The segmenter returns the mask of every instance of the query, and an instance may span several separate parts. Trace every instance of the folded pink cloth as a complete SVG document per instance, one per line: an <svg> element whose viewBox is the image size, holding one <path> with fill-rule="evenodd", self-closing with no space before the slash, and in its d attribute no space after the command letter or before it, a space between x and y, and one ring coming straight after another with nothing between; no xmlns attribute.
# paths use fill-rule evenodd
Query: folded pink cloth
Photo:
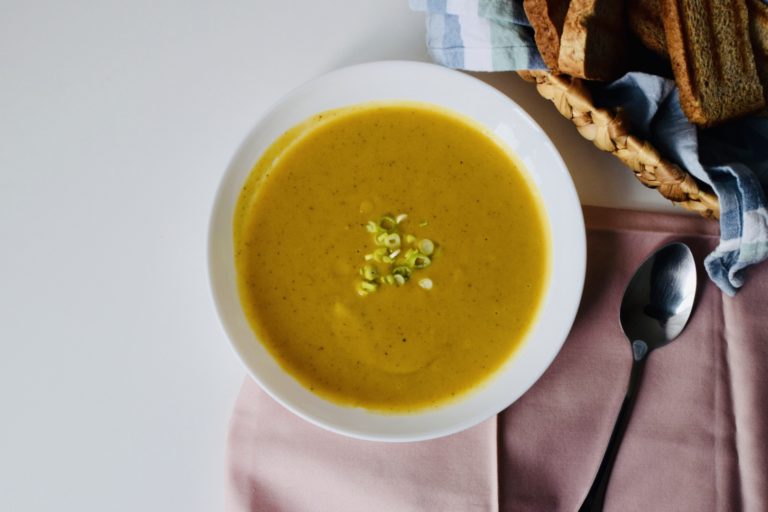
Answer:
<svg viewBox="0 0 768 512"><path fill-rule="evenodd" d="M227 511L575 511L583 500L602 457L625 390L631 362L630 348L618 325L618 309L625 285L639 264L658 246L675 239L689 243L699 263L718 241L716 223L686 216L623 211L587 207L584 212L588 230L588 266L585 290L577 320L559 356L541 379L520 399L500 415L462 433L432 441L403 444L389 444L353 440L324 431L292 415L265 395L252 380L246 378L233 414L228 442ZM605 506L606 511L768 511L768 320L768 265L752 269L749 282L734 299L723 295L700 271L698 303L689 324L677 341L650 355L643 384L610 481Z"/></svg>

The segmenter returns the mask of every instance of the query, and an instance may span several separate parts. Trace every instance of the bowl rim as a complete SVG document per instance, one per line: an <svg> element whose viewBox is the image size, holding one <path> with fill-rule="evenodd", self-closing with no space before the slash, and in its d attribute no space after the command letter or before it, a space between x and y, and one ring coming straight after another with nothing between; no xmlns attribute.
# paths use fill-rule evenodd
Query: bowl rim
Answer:
<svg viewBox="0 0 768 512"><path fill-rule="evenodd" d="M575 187L564 161L549 137L524 109L513 100L493 87L470 75L433 64L411 61L390 60L370 62L336 69L309 80L287 92L262 113L240 143L220 178L209 216L207 239L207 266L208 280L217 315L227 336L229 344L250 375L270 397L298 416L324 429L353 438L368 440L394 442L408 442L438 438L470 428L494 416L513 403L541 377L560 351L574 322L583 291L586 269L586 235L583 216ZM343 79L344 75L369 74L373 72L407 75L411 72L431 73L447 80L461 80L473 83L472 87L513 107L520 118L541 134L541 141L558 168L558 172L564 180L565 203L578 206L568 212L572 226L575 246L569 248L569 263L573 276L571 295L577 297L559 311L565 320L560 325L561 337L540 360L539 365L527 386L517 393L510 393L510 399L493 407L482 417L475 416L456 421L442 427L410 432L396 432L384 434L354 425L340 425L298 406L272 387L254 368L231 323L227 321L226 301L218 284L220 270L217 265L217 216L221 216L227 181L235 171L236 164L248 150L266 122L316 84L324 80ZM548 301L553 292L554 267L550 272L546 293ZM404 418L397 414L383 414L363 410L364 414L394 418ZM555 246L554 233L550 230L552 246L553 268ZM416 418L422 415L421 410L404 416ZM460 403L471 400L476 393L472 391ZM495 382L502 369L488 380ZM436 103L441 107L453 111L452 107ZM345 407L326 402L331 407ZM361 102L352 100L349 105ZM509 359L517 359L517 354Z"/></svg>

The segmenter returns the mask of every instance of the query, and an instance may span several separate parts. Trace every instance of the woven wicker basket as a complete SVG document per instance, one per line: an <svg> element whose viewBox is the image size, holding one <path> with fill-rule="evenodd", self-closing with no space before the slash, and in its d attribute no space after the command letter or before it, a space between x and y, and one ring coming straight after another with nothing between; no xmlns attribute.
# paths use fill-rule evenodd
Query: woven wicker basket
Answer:
<svg viewBox="0 0 768 512"><path fill-rule="evenodd" d="M707 185L700 182L678 166L663 159L651 144L631 134L621 109L609 110L595 107L589 92L580 79L564 75L556 75L543 71L523 71L518 74L525 80L536 83L537 90L541 96L551 101L562 115L572 121L581 135L595 144L599 149L610 152L631 168L639 181L648 187L657 189L661 195L674 203L708 218L719 218L719 205L717 197Z"/></svg>

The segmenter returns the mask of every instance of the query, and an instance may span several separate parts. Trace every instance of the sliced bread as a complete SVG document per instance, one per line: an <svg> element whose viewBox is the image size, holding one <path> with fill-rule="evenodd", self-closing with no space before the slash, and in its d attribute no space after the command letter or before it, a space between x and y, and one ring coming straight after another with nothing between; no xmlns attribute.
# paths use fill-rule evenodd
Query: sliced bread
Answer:
<svg viewBox="0 0 768 512"><path fill-rule="evenodd" d="M667 55L663 23L661 19L661 5L660 0L629 0L627 8L628 10L628 19L630 28L645 46L660 55L666 57Z"/></svg>
<svg viewBox="0 0 768 512"><path fill-rule="evenodd" d="M661 0L663 22L667 47L680 97L682 109L691 121L702 126L709 126L756 111L764 106L763 90L758 77L750 39L746 0Z"/></svg>
<svg viewBox="0 0 768 512"><path fill-rule="evenodd" d="M611 80L616 78L626 70L627 66L626 20L623 0L571 0L565 20L561 37L558 67L560 71L577 77L595 80Z"/></svg>
<svg viewBox="0 0 768 512"><path fill-rule="evenodd" d="M766 103L768 106L768 6L761 0L747 0L747 4L749 16L750 37L758 75L763 88L763 92Z"/></svg>
<svg viewBox="0 0 768 512"><path fill-rule="evenodd" d="M534 30L534 36L537 47L547 67L554 73L558 73L558 59L560 48L560 39L570 0L524 0L523 5L526 15Z"/></svg>

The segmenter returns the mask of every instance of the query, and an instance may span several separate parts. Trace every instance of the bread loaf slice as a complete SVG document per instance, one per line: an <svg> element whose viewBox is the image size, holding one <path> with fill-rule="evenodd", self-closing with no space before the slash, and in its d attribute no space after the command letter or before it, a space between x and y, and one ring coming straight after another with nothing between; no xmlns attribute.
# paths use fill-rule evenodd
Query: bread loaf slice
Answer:
<svg viewBox="0 0 768 512"><path fill-rule="evenodd" d="M661 18L661 5L660 0L629 0L628 5L628 19L630 28L645 46L661 56L667 57L666 43L663 24Z"/></svg>
<svg viewBox="0 0 768 512"><path fill-rule="evenodd" d="M764 106L763 90L758 77L750 39L746 0L661 0L663 22L667 47L680 97L682 109L691 121L702 126L709 126L756 111Z"/></svg>
<svg viewBox="0 0 768 512"><path fill-rule="evenodd" d="M763 90L763 94L767 106L768 104L768 6L761 0L748 0L747 5L749 17L750 38L757 71Z"/></svg>
<svg viewBox="0 0 768 512"><path fill-rule="evenodd" d="M545 63L551 72L558 73L558 60L560 48L560 39L570 0L523 0L523 7L530 23L534 30L534 38L538 49Z"/></svg>
<svg viewBox="0 0 768 512"><path fill-rule="evenodd" d="M661 56L668 57L663 25L661 17L661 0L629 0L628 7L629 24L631 29L644 45ZM750 37L757 70L768 105L768 5L762 0L747 0Z"/></svg>
<svg viewBox="0 0 768 512"><path fill-rule="evenodd" d="M626 20L623 0L571 0L565 20L561 37L558 65L560 71L577 77L596 80L611 80L616 78L626 70L627 65Z"/></svg>

